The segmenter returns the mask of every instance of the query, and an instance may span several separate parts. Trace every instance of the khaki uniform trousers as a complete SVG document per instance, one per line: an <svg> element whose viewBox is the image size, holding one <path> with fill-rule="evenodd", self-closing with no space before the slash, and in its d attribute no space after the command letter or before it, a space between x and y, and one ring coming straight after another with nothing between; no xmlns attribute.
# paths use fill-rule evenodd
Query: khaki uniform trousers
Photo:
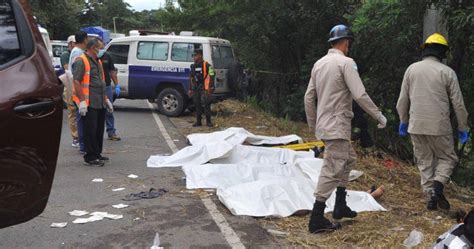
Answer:
<svg viewBox="0 0 474 249"><path fill-rule="evenodd" d="M74 139L78 139L78 134L76 118L77 110L76 106L73 100L71 95L67 101L66 100L67 107L68 123L72 138ZM64 90L64 99L66 99L68 95L66 93L66 87Z"/></svg>
<svg viewBox="0 0 474 249"><path fill-rule="evenodd" d="M336 139L338 140L324 140L325 145L324 160L315 194L317 201L325 202L336 188L337 187L346 187L348 183L350 171L356 164L356 160L357 156L349 140Z"/></svg>
<svg viewBox="0 0 474 249"><path fill-rule="evenodd" d="M453 170L459 160L455 152L454 148L453 135L447 135L438 136L428 135L420 135L410 134L414 150L415 160L420 172L421 180L421 185L425 193L429 195L433 192L433 181L438 181L444 184L448 183Z"/></svg>

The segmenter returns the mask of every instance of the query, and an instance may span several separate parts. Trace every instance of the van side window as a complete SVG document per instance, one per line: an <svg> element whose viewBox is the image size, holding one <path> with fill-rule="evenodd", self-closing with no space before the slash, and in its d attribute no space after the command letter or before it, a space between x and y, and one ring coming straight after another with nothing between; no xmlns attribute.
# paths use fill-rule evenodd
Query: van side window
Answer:
<svg viewBox="0 0 474 249"><path fill-rule="evenodd" d="M112 58L115 64L128 64L129 45L125 45L115 44L113 45L112 45L108 48L107 52Z"/></svg>
<svg viewBox="0 0 474 249"><path fill-rule="evenodd" d="M21 56L22 54L20 43L17 30L16 25L15 17L11 6L10 1L0 1L0 66L9 62Z"/></svg>
<svg viewBox="0 0 474 249"><path fill-rule="evenodd" d="M189 62L193 62L193 58L192 56L194 52L195 49L200 48L202 49L202 44L196 43L173 43L172 50L172 54L171 59L174 61Z"/></svg>
<svg viewBox="0 0 474 249"><path fill-rule="evenodd" d="M138 59L145 60L153 60L166 61L168 58L168 52L169 44L166 42L139 42L138 46L137 57Z"/></svg>

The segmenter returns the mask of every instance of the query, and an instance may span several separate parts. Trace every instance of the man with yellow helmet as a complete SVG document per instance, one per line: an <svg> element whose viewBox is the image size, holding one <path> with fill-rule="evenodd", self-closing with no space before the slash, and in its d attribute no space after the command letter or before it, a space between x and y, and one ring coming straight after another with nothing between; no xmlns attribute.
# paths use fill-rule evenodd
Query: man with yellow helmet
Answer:
<svg viewBox="0 0 474 249"><path fill-rule="evenodd" d="M449 209L450 205L443 193L444 185L449 182L453 170L458 160L454 147L453 134L450 119L450 102L457 117L459 140L463 145L468 141L467 124L467 113L456 74L452 69L441 62L446 56L448 49L448 42L445 37L437 33L430 35L422 46L422 60L409 66L405 73L397 106L400 119L399 134L404 137L409 133L412 141L416 163L420 171L422 189L428 197L427 210L434 210L438 208Z"/></svg>

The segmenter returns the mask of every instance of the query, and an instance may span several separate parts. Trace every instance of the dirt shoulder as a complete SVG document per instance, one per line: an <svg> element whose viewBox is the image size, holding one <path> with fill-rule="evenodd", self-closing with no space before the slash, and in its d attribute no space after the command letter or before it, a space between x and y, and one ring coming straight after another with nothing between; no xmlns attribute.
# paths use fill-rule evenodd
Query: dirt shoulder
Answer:
<svg viewBox="0 0 474 249"><path fill-rule="evenodd" d="M284 218L268 218L258 219L260 225L265 228L278 230L289 234L285 236L278 235L279 239L285 239L295 247L350 247L381 247L396 248L403 247L403 242L412 230L416 229L424 234L424 240L420 246L424 249L428 247L442 234L455 224L455 212L459 209L468 210L474 206L473 193L465 188L458 187L454 183L447 186L446 193L452 207L451 212L429 212L425 209L426 204L420 185L418 170L412 165L375 150L370 151L362 150L356 146L359 158L356 169L363 171L364 175L349 185L347 189L365 191L372 187L383 185L386 193L377 201L389 211L387 212L363 212L354 220L343 220L343 229L330 234L320 235L312 235L307 232L307 226L309 215L295 216ZM276 118L264 112L254 105L233 100L227 100L213 105L214 119L215 128L202 127L193 129L192 124L195 120L192 114L188 113L184 116L171 119L175 126L185 135L193 133L210 132L225 129L231 127L242 127L258 135L278 136L292 134L300 135L305 141L314 141L314 136L308 129L306 123Z"/></svg>

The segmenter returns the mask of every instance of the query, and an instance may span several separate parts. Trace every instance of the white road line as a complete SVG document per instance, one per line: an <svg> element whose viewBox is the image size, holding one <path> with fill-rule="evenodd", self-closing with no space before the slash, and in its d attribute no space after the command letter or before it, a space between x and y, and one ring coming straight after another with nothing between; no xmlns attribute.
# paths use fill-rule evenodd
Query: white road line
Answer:
<svg viewBox="0 0 474 249"><path fill-rule="evenodd" d="M205 197L200 197L203 203L208 210L211 216L221 231L225 238L228 244L234 249L244 249L245 247L236 233L231 227L225 218L222 214L217 208L214 202L207 196ZM158 127L170 149L174 153L178 152L178 149L174 142L171 138L159 116L156 112L152 103L148 103L150 109Z"/></svg>

